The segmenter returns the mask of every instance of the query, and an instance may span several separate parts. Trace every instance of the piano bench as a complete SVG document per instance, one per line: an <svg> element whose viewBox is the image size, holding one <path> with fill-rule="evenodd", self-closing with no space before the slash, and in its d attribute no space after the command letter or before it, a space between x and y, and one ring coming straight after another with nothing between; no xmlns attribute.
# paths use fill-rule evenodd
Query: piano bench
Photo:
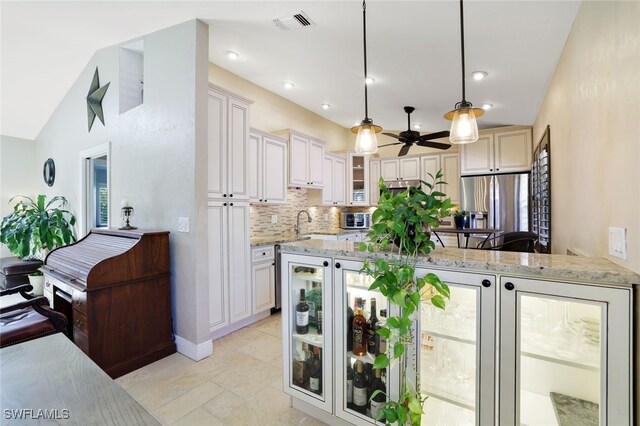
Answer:
<svg viewBox="0 0 640 426"><path fill-rule="evenodd" d="M33 272L37 271L42 265L42 261L38 260L22 260L17 257L7 257L3 258L0 258L0 289L9 289L20 285L29 283L28 275Z"/></svg>
<svg viewBox="0 0 640 426"><path fill-rule="evenodd" d="M16 344L35 339L59 332L65 332L67 328L67 320L65 315L50 308L47 304L47 299L42 296L32 299L28 299L23 302L10 306L3 307L0 311L0 348Z"/></svg>

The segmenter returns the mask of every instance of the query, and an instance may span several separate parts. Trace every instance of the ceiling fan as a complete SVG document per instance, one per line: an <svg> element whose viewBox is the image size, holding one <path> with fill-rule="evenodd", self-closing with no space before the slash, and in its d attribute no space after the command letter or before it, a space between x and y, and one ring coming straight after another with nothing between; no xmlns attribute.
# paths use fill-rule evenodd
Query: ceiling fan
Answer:
<svg viewBox="0 0 640 426"><path fill-rule="evenodd" d="M394 145L404 144L400 150L398 156L402 156L406 155L413 144L420 146L446 150L450 148L451 144L436 142L431 140L445 137L449 137L450 131L444 131L422 135L422 137L418 131L411 130L410 114L416 109L410 106L405 106L404 109L408 116L408 130L400 132L399 135L383 132L382 134L392 137L399 140L399 142L379 146L382 147Z"/></svg>

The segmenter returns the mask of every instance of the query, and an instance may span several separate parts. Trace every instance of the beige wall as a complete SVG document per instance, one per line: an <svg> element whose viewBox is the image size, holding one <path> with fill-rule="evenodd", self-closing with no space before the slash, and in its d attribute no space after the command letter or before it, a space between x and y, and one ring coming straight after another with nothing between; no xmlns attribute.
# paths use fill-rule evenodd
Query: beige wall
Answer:
<svg viewBox="0 0 640 426"><path fill-rule="evenodd" d="M608 257L608 226L627 228L627 261L610 257L611 260L640 273L640 123L637 105L640 93L640 2L602 2L586 1L581 6L534 126L534 143L538 142L547 123L551 129L552 229L552 245L554 253L565 253L567 249L575 249L588 255Z"/></svg>
<svg viewBox="0 0 640 426"><path fill-rule="evenodd" d="M209 63L209 81L215 84L249 99L255 102L251 105L250 122L251 126L257 129L270 132L291 128L326 141L326 151L339 151L349 149L351 140L351 134L349 130L306 109L290 101L248 81L212 63Z"/></svg>

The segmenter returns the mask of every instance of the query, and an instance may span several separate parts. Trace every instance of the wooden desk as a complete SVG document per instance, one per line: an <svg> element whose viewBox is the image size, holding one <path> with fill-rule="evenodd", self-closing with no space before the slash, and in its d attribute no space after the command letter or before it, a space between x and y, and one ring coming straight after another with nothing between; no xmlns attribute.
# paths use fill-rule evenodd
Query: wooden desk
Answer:
<svg viewBox="0 0 640 426"><path fill-rule="evenodd" d="M50 423L76 425L104 425L108 424L135 425L161 425L154 418L65 336L60 333L0 349L0 404L2 418L9 424L19 424ZM55 417L42 417L40 410L46 410ZM12 412L22 408L22 412Z"/></svg>
<svg viewBox="0 0 640 426"><path fill-rule="evenodd" d="M489 239L491 235L496 234L502 233L503 231L499 229L483 228L466 228L462 229L450 228L439 228L432 231L442 246L444 248L444 244L437 233L448 234L455 234L458 244L458 248L461 248L460 243L459 235L463 234L465 238L465 249L468 248L468 243L470 235L487 235L483 243Z"/></svg>

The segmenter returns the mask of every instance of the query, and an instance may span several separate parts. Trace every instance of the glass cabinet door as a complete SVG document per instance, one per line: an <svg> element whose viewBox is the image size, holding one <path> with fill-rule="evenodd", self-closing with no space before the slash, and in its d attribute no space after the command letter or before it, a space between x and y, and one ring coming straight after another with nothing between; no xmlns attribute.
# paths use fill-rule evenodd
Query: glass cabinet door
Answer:
<svg viewBox="0 0 640 426"><path fill-rule="evenodd" d="M376 355L386 352L386 340L374 331L384 325L390 313L388 300L377 290L369 291L368 288L373 281L371 277L358 272L362 266L361 262L337 260L335 266L335 310L336 350L335 356L336 374L336 415L353 424L376 423L377 410L387 400L387 396L397 399L398 387L397 368L373 369L373 365ZM380 389L383 393L369 400L376 389Z"/></svg>
<svg viewBox="0 0 640 426"><path fill-rule="evenodd" d="M367 156L354 153L349 153L348 159L349 189L349 205L369 205L369 169L368 171L369 160Z"/></svg>
<svg viewBox="0 0 640 426"><path fill-rule="evenodd" d="M501 419L509 424L544 425L607 425L630 424L630 372L629 294L628 290L574 284L502 278L502 350L505 355L501 359Z"/></svg>
<svg viewBox="0 0 640 426"><path fill-rule="evenodd" d="M428 398L425 404L422 425L439 425L443 426L493 424L494 420L493 398L494 386L495 286L495 277L451 272L418 270L420 275L430 272L436 273L450 288L450 296L445 310L438 309L428 302L424 302L421 307L419 325L419 352L417 372L420 389Z"/></svg>
<svg viewBox="0 0 640 426"><path fill-rule="evenodd" d="M332 313L331 300L331 278L330 259L306 256L283 255L282 260L283 277L287 277L288 288L283 289L283 339L288 341L283 355L285 392L302 400L330 412L333 383L332 379L331 344L332 339L331 320Z"/></svg>

